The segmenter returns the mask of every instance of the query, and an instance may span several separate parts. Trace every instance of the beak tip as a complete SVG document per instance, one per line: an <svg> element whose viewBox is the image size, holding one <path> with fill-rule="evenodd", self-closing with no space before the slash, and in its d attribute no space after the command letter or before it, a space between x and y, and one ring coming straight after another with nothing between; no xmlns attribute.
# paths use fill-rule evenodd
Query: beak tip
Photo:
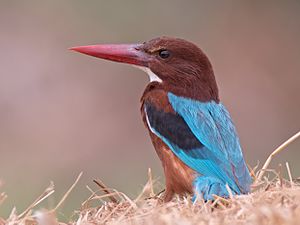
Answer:
<svg viewBox="0 0 300 225"><path fill-rule="evenodd" d="M73 51L79 51L78 47L72 47L68 48L68 50Z"/></svg>
<svg viewBox="0 0 300 225"><path fill-rule="evenodd" d="M93 53L93 49L92 47L94 46L74 46L76 47L72 47L68 48L68 50L73 51L80 53L89 55L94 56Z"/></svg>

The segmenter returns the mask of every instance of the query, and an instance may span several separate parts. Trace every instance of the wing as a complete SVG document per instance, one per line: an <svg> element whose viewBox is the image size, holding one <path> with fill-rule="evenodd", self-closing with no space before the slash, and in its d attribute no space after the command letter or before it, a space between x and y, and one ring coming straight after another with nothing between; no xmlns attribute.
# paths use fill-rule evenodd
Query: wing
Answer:
<svg viewBox="0 0 300 225"><path fill-rule="evenodd" d="M228 184L232 190L238 193L244 193L248 192L251 181L248 170L244 161L236 132L233 124L228 113L222 104L218 104L214 102L201 103L201 102L176 96L172 93L168 93L169 101L176 113L167 113L148 103L145 104L145 110L147 117L147 122L150 127L152 132L159 136L184 163L202 175L215 177Z"/></svg>

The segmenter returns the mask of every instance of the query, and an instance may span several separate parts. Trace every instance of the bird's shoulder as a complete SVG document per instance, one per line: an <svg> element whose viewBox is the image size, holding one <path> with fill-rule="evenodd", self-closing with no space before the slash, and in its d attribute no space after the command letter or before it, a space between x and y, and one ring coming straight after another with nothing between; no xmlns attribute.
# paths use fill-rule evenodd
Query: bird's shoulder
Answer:
<svg viewBox="0 0 300 225"><path fill-rule="evenodd" d="M168 93L160 83L156 82L152 82L147 85L141 98L141 113L144 114L144 109L146 104L154 107L160 110L161 111L168 113L175 113L172 106L169 101L168 94Z"/></svg>

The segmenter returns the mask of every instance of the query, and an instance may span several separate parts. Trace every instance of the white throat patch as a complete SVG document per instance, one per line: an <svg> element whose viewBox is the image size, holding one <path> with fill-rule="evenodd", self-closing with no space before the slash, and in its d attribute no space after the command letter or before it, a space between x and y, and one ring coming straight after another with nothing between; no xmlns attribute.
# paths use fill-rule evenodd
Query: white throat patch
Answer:
<svg viewBox="0 0 300 225"><path fill-rule="evenodd" d="M147 67L138 66L134 66L142 70L148 74L150 81L151 82L156 81L160 83L162 83L162 80L154 73Z"/></svg>

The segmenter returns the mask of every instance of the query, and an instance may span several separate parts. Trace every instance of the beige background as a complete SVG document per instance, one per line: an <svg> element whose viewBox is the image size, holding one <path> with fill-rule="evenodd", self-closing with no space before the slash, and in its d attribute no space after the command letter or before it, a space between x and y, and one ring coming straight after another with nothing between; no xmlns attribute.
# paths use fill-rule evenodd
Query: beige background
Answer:
<svg viewBox="0 0 300 225"><path fill-rule="evenodd" d="M56 203L81 170L85 172L83 178L63 207L61 216L66 218L70 216L71 209L78 208L80 204L89 194L86 184L94 187L91 180L96 177L100 177L109 185L125 192L130 196L135 196L141 189L146 180L147 167L152 167L155 175L163 182L161 168L142 123L139 112L139 98L148 80L147 76L140 71L125 65L111 63L71 52L67 50L70 46L104 43L129 43L142 42L161 35L177 36L195 42L207 53L213 65L219 86L222 100L230 111L238 130L246 159L252 167L259 161L263 162L269 153L276 147L300 129L300 96L299 92L300 76L300 1L294 1L137 1L106 1L94 0L86 1L64 0L34 1L0 0L0 178L3 184L0 190L5 191L10 197L0 208L0 214L6 215L15 204L20 212L40 194L52 179L56 185L56 192L52 200ZM299 155L300 141L294 143L274 161L273 166L289 161L294 176L300 176Z"/></svg>

